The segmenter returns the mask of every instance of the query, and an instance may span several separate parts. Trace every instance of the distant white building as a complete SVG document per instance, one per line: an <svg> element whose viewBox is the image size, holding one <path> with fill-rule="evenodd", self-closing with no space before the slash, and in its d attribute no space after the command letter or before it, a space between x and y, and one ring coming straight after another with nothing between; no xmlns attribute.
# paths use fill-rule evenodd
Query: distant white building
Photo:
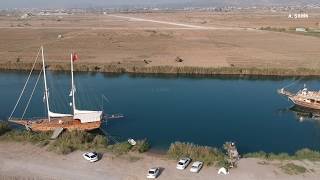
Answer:
<svg viewBox="0 0 320 180"><path fill-rule="evenodd" d="M41 16L61 16L70 15L68 13L64 12L59 12L61 11L55 12L41 11L43 12L40 12L36 15Z"/></svg>

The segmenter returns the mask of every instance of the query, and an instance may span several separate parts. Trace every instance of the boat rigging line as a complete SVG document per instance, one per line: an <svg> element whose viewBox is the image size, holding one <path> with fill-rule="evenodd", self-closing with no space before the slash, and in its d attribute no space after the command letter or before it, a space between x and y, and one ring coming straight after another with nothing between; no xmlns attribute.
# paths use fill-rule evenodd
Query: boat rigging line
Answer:
<svg viewBox="0 0 320 180"><path fill-rule="evenodd" d="M26 106L22 115L21 120L23 119L26 112L28 108L34 93L37 86L39 80L43 71L42 69L39 74L34 87L28 101Z"/></svg>
<svg viewBox="0 0 320 180"><path fill-rule="evenodd" d="M281 88L285 89L292 86L297 83L297 82L301 80L301 77L297 78L299 79L294 80L289 84Z"/></svg>
<svg viewBox="0 0 320 180"><path fill-rule="evenodd" d="M25 90L29 80L35 67L37 60L40 54L41 48L39 48L38 53L36 57L31 70L26 81L22 90L16 103L9 117L9 121L12 117L12 116L14 113L18 105Z"/></svg>

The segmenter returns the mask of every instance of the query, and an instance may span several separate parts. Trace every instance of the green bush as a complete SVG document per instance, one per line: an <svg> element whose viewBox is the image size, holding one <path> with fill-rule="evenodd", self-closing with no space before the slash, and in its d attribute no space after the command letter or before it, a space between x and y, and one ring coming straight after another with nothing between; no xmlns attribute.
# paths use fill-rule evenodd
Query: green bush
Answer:
<svg viewBox="0 0 320 180"><path fill-rule="evenodd" d="M108 143L107 138L101 135L98 135L94 136L94 135L87 132L81 131L67 131L63 133L54 141L54 142L50 144L48 149L55 152L63 154L67 154L72 152L76 150L99 150L106 149Z"/></svg>
<svg viewBox="0 0 320 180"><path fill-rule="evenodd" d="M287 153L281 153L277 154L273 153L266 153L262 151L244 154L243 157L248 158L250 157L255 158L261 158L269 160L304 160L319 161L320 159L320 152L318 151L314 151L306 148L304 149L303 149L296 151L294 155L290 155Z"/></svg>
<svg viewBox="0 0 320 180"><path fill-rule="evenodd" d="M131 150L132 146L132 144L131 146L128 142L124 141L126 142L117 143L109 146L108 149L110 150L117 155L122 155L127 153Z"/></svg>
<svg viewBox="0 0 320 180"><path fill-rule="evenodd" d="M305 159L309 160L316 161L320 160L320 153L319 151L315 151L305 148L300 150L299 150L295 153L294 157L296 158L294 159L301 160Z"/></svg>
<svg viewBox="0 0 320 180"><path fill-rule="evenodd" d="M142 139L144 140L140 140L136 141L136 145L132 147L131 151L132 149L132 151L136 151L140 153L142 153L146 152L150 149L150 145L148 141L146 140L148 139Z"/></svg>
<svg viewBox="0 0 320 180"><path fill-rule="evenodd" d="M106 136L100 135L96 135L93 140L92 143L95 147L100 148L106 148L108 144L108 138L107 140Z"/></svg>
<svg viewBox="0 0 320 180"><path fill-rule="evenodd" d="M50 143L50 138L53 132L42 132L40 133L23 130L14 130L10 131L9 126L4 123L0 123L0 130L3 134L0 138L0 140L14 141L23 142L29 142L43 147L48 145L48 150L53 151L60 154L67 154L72 152L76 150L81 150L88 151L86 150L104 151L109 150L119 155L127 153L130 151L135 151L141 153L146 152L151 147L146 139L138 140L135 146L130 145L127 141L120 143L113 144L108 146L108 137L101 135L94 135L84 131L66 131L61 134L58 138Z"/></svg>
<svg viewBox="0 0 320 180"><path fill-rule="evenodd" d="M220 150L219 149L206 146L201 146L190 143L174 142L176 143L171 144L171 145L167 153L168 157L174 159L178 159L184 157L189 157L196 160L202 161L207 165L225 165L226 163L225 158L225 154Z"/></svg>
<svg viewBox="0 0 320 180"><path fill-rule="evenodd" d="M278 154L270 153L267 155L267 159L272 160L288 160L292 158L288 153L280 153Z"/></svg>
<svg viewBox="0 0 320 180"><path fill-rule="evenodd" d="M25 142L29 142L33 144L37 144L41 145L46 144L48 143L50 138L51 132L43 132L39 133L23 130L12 130L1 136L2 141L3 140L12 141Z"/></svg>
<svg viewBox="0 0 320 180"><path fill-rule="evenodd" d="M268 154L266 152L262 151L257 151L259 152L255 152L244 154L243 157L246 158L262 158L267 159Z"/></svg>
<svg viewBox="0 0 320 180"><path fill-rule="evenodd" d="M0 136L11 130L8 123L6 122L4 122L0 121Z"/></svg>

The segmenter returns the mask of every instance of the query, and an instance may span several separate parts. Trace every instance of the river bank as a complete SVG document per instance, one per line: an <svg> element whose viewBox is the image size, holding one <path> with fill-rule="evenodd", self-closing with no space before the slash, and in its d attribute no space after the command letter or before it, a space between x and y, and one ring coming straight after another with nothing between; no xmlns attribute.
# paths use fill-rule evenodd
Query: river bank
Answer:
<svg viewBox="0 0 320 180"><path fill-rule="evenodd" d="M0 167L0 179L93 179L102 179L107 177L113 179L143 179L148 168L153 167L161 167L162 171L159 179L210 179L213 177L224 179L281 179L315 179L320 173L320 169L319 152L306 149L298 151L293 155L289 155L285 153L277 154L260 152L245 154L237 164L236 168L231 169L229 176L221 176L216 174L218 169L226 164L220 162L225 162L225 155L221 149L204 146L200 146L189 143L173 143L166 154L161 154L153 152L146 152L149 148L146 142L138 141L136 146L131 146L126 142L112 144L108 145L109 139L101 136L78 131L66 132L55 140L49 140L50 133L35 133L24 131L11 130L6 124L0 124L0 157L3 163ZM179 171L175 169L176 160L182 157L191 157L194 161L199 160L204 162L204 166L199 174L195 174L191 173L187 170L183 171ZM89 150L99 152L101 159L96 163L89 163L82 158L82 153Z"/></svg>
<svg viewBox="0 0 320 180"><path fill-rule="evenodd" d="M320 77L320 69L300 68L271 68L241 67L214 67L180 66L172 66L168 65L162 66L150 66L138 64L126 63L75 63L74 66L74 70L80 72L91 72L114 73L119 73L142 74L150 74L193 75L206 75L210 76L215 75L249 75L256 76L280 76L285 77L296 76L307 77L311 76ZM0 70L7 71L29 71L32 67L34 63L28 62L13 62L9 61L5 63L0 63ZM61 62L51 62L47 64L47 69L53 71L70 71L70 64ZM35 70L41 70L42 66L41 62L35 65Z"/></svg>
<svg viewBox="0 0 320 180"><path fill-rule="evenodd" d="M245 158L241 159L238 168L231 170L229 176L223 176L217 175L217 167L204 167L199 174L190 173L188 169L184 171L179 171L175 169L176 162L168 159L161 155L145 154L138 154L134 153L121 156L116 156L110 153L105 153L100 161L93 163L86 162L81 155L84 152L76 151L67 155L59 155L53 152L49 152L45 149L28 143L0 142L0 156L2 164L0 167L0 179L90 179L118 179L125 180L145 179L148 168L156 166L162 167L163 170L159 178L165 180L174 179L176 180L183 179L187 180L192 179L222 179L231 180L235 179L239 180L270 179L305 179L310 180L317 179L320 174L320 166L319 162L303 161L267 161L254 158ZM284 172L280 167L289 162L293 162L296 164L302 165L307 169L306 173L295 175L290 175Z"/></svg>

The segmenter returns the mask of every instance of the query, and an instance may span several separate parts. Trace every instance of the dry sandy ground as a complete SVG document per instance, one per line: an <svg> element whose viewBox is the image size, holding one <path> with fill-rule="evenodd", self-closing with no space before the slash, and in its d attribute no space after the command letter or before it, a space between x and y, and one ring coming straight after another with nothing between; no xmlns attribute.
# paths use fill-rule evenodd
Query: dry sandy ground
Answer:
<svg viewBox="0 0 320 180"><path fill-rule="evenodd" d="M308 162L294 162L302 165L311 170L307 173L302 175L288 175L283 173L278 166L282 163L276 162L269 162L265 165L261 165L262 160L254 159L242 159L239 164L239 168L231 170L230 175L226 176L217 175L217 169L213 167L204 167L199 174L190 173L188 170L180 171L175 169L176 162L164 158L158 155L142 155L136 154L120 157L116 157L110 154L104 154L102 159L95 163L90 163L84 160L81 156L82 152L75 152L65 156L46 151L45 149L28 144L8 143L0 142L0 157L1 161L0 168L0 179L74 179L78 180L85 179L131 180L137 180L146 179L146 173L148 168L156 166L164 168L158 180L189 180L193 179L204 180L209 179L236 180L254 180L287 179L318 179L320 172L320 164Z"/></svg>
<svg viewBox="0 0 320 180"><path fill-rule="evenodd" d="M311 68L317 68L320 64L320 38L296 34L265 31L257 30L261 27L281 27L288 28L303 27L320 28L320 11L309 12L310 19L299 20L287 19L288 12L240 11L242 12L174 12L113 14L105 15L90 14L65 16L61 19L52 16L44 17L35 16L28 19L22 20L17 17L10 17L0 16L0 62L4 63L8 61L16 62L18 58L24 62L32 62L40 45L45 45L45 53L49 62L68 62L69 54L72 50L78 52L82 63L88 62L93 63L110 63L133 64L137 66L159 66L163 65L178 66L223 67L255 67L264 68L268 67L283 68L296 68L300 67ZM179 63L175 61L176 57L181 57L184 61ZM63 39L57 39L59 34L63 35ZM151 63L144 63L144 59Z"/></svg>

